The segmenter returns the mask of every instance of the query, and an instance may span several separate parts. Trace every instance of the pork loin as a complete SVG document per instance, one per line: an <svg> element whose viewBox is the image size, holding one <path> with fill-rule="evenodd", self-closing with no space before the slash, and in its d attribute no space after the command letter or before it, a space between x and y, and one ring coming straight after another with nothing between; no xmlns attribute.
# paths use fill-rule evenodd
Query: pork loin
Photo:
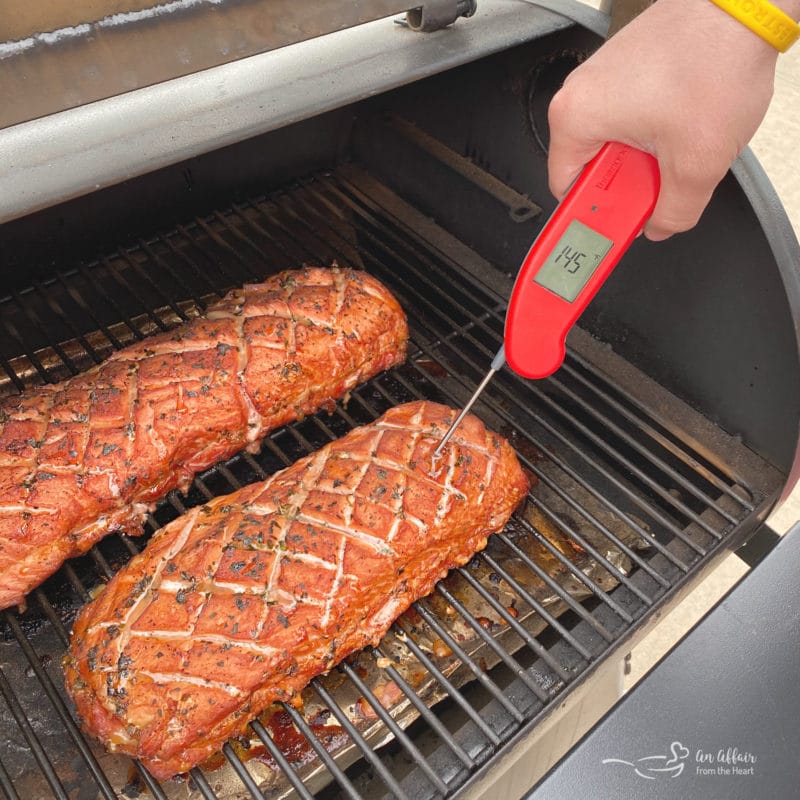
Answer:
<svg viewBox="0 0 800 800"><path fill-rule="evenodd" d="M106 534L119 529L138 534L148 505L176 487L186 488L194 474L256 442L271 430L332 403L359 382L404 360L408 326L397 302L379 282L364 273L352 270L310 268L276 275L262 283L235 290L208 308L205 314L171 331L153 336L117 352L99 366L61 383L39 387L0 404L0 609L18 603L68 558L81 554Z"/></svg>
<svg viewBox="0 0 800 800"><path fill-rule="evenodd" d="M528 489L528 481L509 444L468 415L447 446L439 463L433 466L431 453L456 413L443 406L418 401L392 409L374 423L355 430L266 480L200 506L165 526L78 616L65 664L66 684L85 729L111 749L139 758L157 779L166 778L200 763L274 701L291 701L313 677L325 672L349 654L381 639L395 618L454 567L466 563L506 521Z"/></svg>

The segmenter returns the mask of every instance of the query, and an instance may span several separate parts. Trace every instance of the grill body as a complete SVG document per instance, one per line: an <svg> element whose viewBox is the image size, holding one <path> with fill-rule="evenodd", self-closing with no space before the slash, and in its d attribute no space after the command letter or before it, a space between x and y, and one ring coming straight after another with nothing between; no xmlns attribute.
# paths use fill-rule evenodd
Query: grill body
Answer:
<svg viewBox="0 0 800 800"><path fill-rule="evenodd" d="M159 785L145 771L83 739L63 692L59 662L76 611L145 541L125 536L111 536L32 593L26 611L0 614L0 792L9 797L204 797L479 797L526 758L528 783L543 773L612 703L622 657L647 626L701 580L724 553L749 538L794 479L799 420L798 291L790 266L798 247L749 155L721 185L698 229L664 244L638 241L571 336L566 365L547 382L526 382L505 371L492 383L476 413L512 441L535 484L525 506L488 548L400 619L377 649L360 654L306 689L304 710L277 706L218 759L180 780ZM408 364L357 389L346 404L273 433L257 455L242 454L198 477L186 496L173 492L151 515L145 535L194 505L270 474L397 403L423 397L459 406L467 399L501 341L505 304L519 262L554 204L546 185L546 105L565 74L598 45L598 36L543 11L540 28L446 68L445 60L419 77L410 57L403 86L313 114L258 136L199 154L148 174L19 217L1 226L0 389L6 395L75 374L125 344L188 319L232 287L299 264L345 263L372 272L392 289L410 317L411 344ZM514 5L524 16L537 13L526 3L496 3L498 19Z"/></svg>

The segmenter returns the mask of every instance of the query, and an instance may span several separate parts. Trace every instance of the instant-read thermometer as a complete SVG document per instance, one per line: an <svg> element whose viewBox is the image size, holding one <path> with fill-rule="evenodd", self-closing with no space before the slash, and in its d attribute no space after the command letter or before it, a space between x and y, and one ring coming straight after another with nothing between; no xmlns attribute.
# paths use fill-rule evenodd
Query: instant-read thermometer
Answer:
<svg viewBox="0 0 800 800"><path fill-rule="evenodd" d="M611 141L604 145L598 154L583 170L541 231L524 260L513 288L505 321L504 344L491 363L491 368L433 453L438 456L454 431L494 374L507 362L514 371L528 378L544 378L555 372L564 360L566 335L613 270L638 234L653 211L660 187L660 175L655 158L635 148Z"/></svg>

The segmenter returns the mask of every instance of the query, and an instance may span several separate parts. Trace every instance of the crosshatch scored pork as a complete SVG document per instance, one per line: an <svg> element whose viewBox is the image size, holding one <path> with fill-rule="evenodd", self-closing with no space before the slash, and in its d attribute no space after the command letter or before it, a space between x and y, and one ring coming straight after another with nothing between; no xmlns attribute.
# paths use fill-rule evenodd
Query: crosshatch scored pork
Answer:
<svg viewBox="0 0 800 800"><path fill-rule="evenodd" d="M332 403L359 382L404 360L408 327L398 303L380 283L364 273L352 270L310 268L278 274L262 283L236 289L208 308L204 316L118 351L100 365L62 383L40 387L0 404L0 609L18 603L68 558L81 554L102 537L115 529L138 534L148 505L176 487L185 488L196 473L256 442L267 432Z"/></svg>
<svg viewBox="0 0 800 800"><path fill-rule="evenodd" d="M485 546L488 534L501 529L528 489L528 482L509 443L487 430L476 417L467 416L433 471L431 453L456 413L440 405L420 401L392 409L374 423L355 430L268 479L207 503L165 526L78 617L65 663L66 685L86 729L110 749L138 757L159 780L199 764L274 701L290 701L312 679L354 651L379 641L396 617L454 567L463 564Z"/></svg>

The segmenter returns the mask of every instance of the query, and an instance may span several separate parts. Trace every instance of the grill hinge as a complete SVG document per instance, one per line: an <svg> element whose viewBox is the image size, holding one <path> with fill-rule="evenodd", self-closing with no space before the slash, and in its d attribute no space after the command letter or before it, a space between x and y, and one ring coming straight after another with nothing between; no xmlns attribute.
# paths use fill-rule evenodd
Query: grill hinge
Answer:
<svg viewBox="0 0 800 800"><path fill-rule="evenodd" d="M406 23L412 29L419 32L433 32L444 28L456 21L460 17L470 17L475 13L477 6L477 0L431 0L422 6L408 11L406 15Z"/></svg>

